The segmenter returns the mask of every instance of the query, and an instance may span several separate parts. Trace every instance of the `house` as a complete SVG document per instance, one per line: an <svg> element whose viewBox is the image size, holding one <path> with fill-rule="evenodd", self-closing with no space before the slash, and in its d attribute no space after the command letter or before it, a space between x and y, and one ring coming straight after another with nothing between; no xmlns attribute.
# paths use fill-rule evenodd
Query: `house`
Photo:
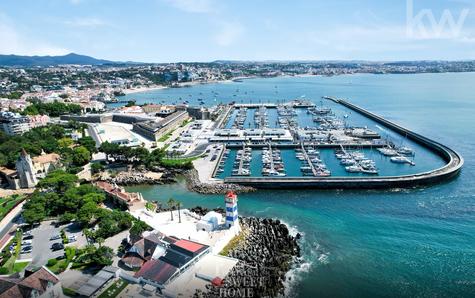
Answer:
<svg viewBox="0 0 475 298"><path fill-rule="evenodd" d="M38 297L64 297L62 290L61 284L57 276L50 271L46 267L42 267L35 272L25 271L25 276L22 278L18 278L0 277L0 298L18 298L25 297L23 298Z"/></svg>
<svg viewBox="0 0 475 298"><path fill-rule="evenodd" d="M3 182L7 184L9 188L14 189L19 189L20 187L19 183L19 179L16 171L5 167L0 167L0 178Z"/></svg>
<svg viewBox="0 0 475 298"><path fill-rule="evenodd" d="M59 155L55 153L45 154L43 151L40 155L32 158L33 166L34 167L37 178L43 178L50 172L58 168L60 163L60 155Z"/></svg>
<svg viewBox="0 0 475 298"><path fill-rule="evenodd" d="M184 239L179 239L170 244L163 254L157 259L153 258L145 262L140 269L134 276L139 282L152 285L153 286L162 289L170 282L185 271L199 260L210 251L210 247L200 243Z"/></svg>
<svg viewBox="0 0 475 298"><path fill-rule="evenodd" d="M29 154L23 149L22 149L19 157L16 162L16 171L3 167L0 168L0 175L8 184L10 188L14 189L35 187L39 178L43 178L50 172L60 167L60 156L55 153L45 154L44 152L39 156L31 158Z"/></svg>
<svg viewBox="0 0 475 298"><path fill-rule="evenodd" d="M201 219L197 224L197 230L201 230L203 231L210 232L215 230L218 228L222 221L222 215L214 211L210 211L204 216Z"/></svg>
<svg viewBox="0 0 475 298"><path fill-rule="evenodd" d="M160 246L161 242L157 234L151 234L135 242L132 246L124 255L120 261L127 267L131 269L140 268L147 261L151 259L157 249L161 251L166 249Z"/></svg>
<svg viewBox="0 0 475 298"><path fill-rule="evenodd" d="M132 192L126 192L125 189L114 184L114 185L104 181L99 181L93 184L102 190L112 199L118 204L131 211L139 209L144 208L145 204L145 200L143 198L141 193L137 192L138 193Z"/></svg>

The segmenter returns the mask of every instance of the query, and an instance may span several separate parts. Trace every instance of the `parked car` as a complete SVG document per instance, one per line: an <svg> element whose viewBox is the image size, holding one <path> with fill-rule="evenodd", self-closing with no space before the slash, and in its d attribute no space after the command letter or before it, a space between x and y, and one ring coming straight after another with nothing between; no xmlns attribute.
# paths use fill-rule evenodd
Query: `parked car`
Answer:
<svg viewBox="0 0 475 298"><path fill-rule="evenodd" d="M23 236L32 236L32 235L31 231L25 231L24 233L23 231Z"/></svg>
<svg viewBox="0 0 475 298"><path fill-rule="evenodd" d="M52 235L50 239L51 241L61 239L61 235L57 234L53 235Z"/></svg>
<svg viewBox="0 0 475 298"><path fill-rule="evenodd" d="M24 246L23 248L22 246L21 253L30 253L32 251L32 247L30 246Z"/></svg>
<svg viewBox="0 0 475 298"><path fill-rule="evenodd" d="M21 244L24 245L31 245L32 244L32 240L24 240L24 242L23 240Z"/></svg>
<svg viewBox="0 0 475 298"><path fill-rule="evenodd" d="M52 250L55 251L59 250L64 249L64 245L61 243L54 243L51 247Z"/></svg>
<svg viewBox="0 0 475 298"><path fill-rule="evenodd" d="M75 235L71 235L73 236L69 236L68 239L69 242L75 242L77 239Z"/></svg>
<svg viewBox="0 0 475 298"><path fill-rule="evenodd" d="M23 240L27 240L35 238L32 236L34 235L29 234L31 235L25 235L23 236Z"/></svg>

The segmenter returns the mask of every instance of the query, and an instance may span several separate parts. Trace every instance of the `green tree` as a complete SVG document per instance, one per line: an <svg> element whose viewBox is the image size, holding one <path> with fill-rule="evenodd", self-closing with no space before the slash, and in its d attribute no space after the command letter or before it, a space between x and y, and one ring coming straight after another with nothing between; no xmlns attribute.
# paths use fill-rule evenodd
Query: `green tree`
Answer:
<svg viewBox="0 0 475 298"><path fill-rule="evenodd" d="M140 220L135 220L129 232L130 232L130 234L133 239L137 239L141 237L144 231L148 230L150 227L144 222Z"/></svg>
<svg viewBox="0 0 475 298"><path fill-rule="evenodd" d="M135 106L136 102L135 100L129 100L126 105L126 107L130 107Z"/></svg>
<svg viewBox="0 0 475 298"><path fill-rule="evenodd" d="M104 170L104 166L100 163L92 163L91 166L91 170L93 174L99 173L100 172Z"/></svg>
<svg viewBox="0 0 475 298"><path fill-rule="evenodd" d="M96 153L97 152L96 143L93 138L89 136L86 136L79 139L78 138L78 143L82 146L86 147L90 153Z"/></svg>
<svg viewBox="0 0 475 298"><path fill-rule="evenodd" d="M51 189L60 194L64 194L69 188L75 185L79 181L76 175L66 173L62 170L56 170L51 172L43 179L38 183L37 187L44 189Z"/></svg>
<svg viewBox="0 0 475 298"><path fill-rule="evenodd" d="M25 205L22 215L25 221L29 224L38 223L42 221L46 216L46 212L44 203L39 202L27 202Z"/></svg>
<svg viewBox="0 0 475 298"><path fill-rule="evenodd" d="M176 201L175 204L175 205L178 209L179 221L180 224L181 222L181 211L182 203L180 201Z"/></svg>
<svg viewBox="0 0 475 298"><path fill-rule="evenodd" d="M171 221L175 220L173 218L173 209L175 206L175 200L173 198L169 198L169 200L167 202L168 207L170 208L171 216Z"/></svg>
<svg viewBox="0 0 475 298"><path fill-rule="evenodd" d="M74 144L74 142L71 138L67 137L65 137L58 140L58 146L62 149L68 148Z"/></svg>
<svg viewBox="0 0 475 298"><path fill-rule="evenodd" d="M86 203L81 207L77 213L77 219L82 226L86 226L90 223L92 219L94 219L97 213L97 208L98 210L97 204L92 201Z"/></svg>
<svg viewBox="0 0 475 298"><path fill-rule="evenodd" d="M87 148L83 146L79 146L73 149L72 157L73 163L73 164L77 166L82 166L88 163L91 159L91 154Z"/></svg>

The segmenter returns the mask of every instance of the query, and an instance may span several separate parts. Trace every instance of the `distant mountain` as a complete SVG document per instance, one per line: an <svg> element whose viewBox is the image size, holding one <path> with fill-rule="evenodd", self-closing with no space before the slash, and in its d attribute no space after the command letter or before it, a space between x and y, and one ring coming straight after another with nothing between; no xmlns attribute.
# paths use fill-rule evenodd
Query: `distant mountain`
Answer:
<svg viewBox="0 0 475 298"><path fill-rule="evenodd" d="M53 66L63 64L92 65L115 64L123 64L123 62L117 62L93 58L93 57L71 53L63 56L30 56L8 55L0 55L0 66L18 66L22 67L41 66Z"/></svg>

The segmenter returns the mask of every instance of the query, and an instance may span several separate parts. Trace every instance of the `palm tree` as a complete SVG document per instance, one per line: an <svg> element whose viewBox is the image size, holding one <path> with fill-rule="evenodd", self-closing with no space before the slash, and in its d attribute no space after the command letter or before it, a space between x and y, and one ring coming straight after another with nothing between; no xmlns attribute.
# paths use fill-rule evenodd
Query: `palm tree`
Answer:
<svg viewBox="0 0 475 298"><path fill-rule="evenodd" d="M84 229L83 231L83 235L84 235L86 239L88 244L91 244L91 240L93 240L94 232L89 229Z"/></svg>
<svg viewBox="0 0 475 298"><path fill-rule="evenodd" d="M171 221L173 221L173 209L175 206L175 200L173 198L169 198L169 200L167 202L168 207L170 208L171 216Z"/></svg>
<svg viewBox="0 0 475 298"><path fill-rule="evenodd" d="M180 208L182 207L182 203L180 201L176 201L175 204L178 209L179 221L180 224L181 222L181 215Z"/></svg>

